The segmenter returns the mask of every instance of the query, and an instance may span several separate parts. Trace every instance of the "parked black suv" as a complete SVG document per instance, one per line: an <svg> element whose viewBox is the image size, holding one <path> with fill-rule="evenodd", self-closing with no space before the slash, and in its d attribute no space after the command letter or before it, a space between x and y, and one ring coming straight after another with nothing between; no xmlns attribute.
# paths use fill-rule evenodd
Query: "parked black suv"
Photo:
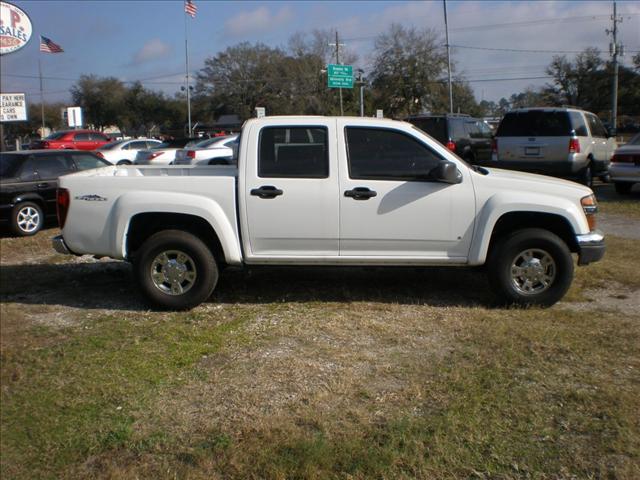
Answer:
<svg viewBox="0 0 640 480"><path fill-rule="evenodd" d="M469 163L479 165L488 165L491 160L491 149L492 131L490 126L483 120L466 115L457 114L439 115L429 115L408 116L404 120L414 125L447 147Z"/></svg>
<svg viewBox="0 0 640 480"><path fill-rule="evenodd" d="M9 225L13 233L20 236L30 236L38 232L44 224L45 217L56 216L56 198L57 180L59 176L83 170L107 166L111 164L93 154L95 153L77 150L28 150L26 151L0 153L0 225Z"/></svg>

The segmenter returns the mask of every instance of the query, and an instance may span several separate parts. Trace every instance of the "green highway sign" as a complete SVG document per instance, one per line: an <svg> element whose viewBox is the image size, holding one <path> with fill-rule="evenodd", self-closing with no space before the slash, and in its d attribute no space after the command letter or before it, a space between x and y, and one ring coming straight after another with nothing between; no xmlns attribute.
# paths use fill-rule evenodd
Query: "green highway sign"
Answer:
<svg viewBox="0 0 640 480"><path fill-rule="evenodd" d="M328 67L328 88L353 88L353 67L349 65L344 65L330 64Z"/></svg>

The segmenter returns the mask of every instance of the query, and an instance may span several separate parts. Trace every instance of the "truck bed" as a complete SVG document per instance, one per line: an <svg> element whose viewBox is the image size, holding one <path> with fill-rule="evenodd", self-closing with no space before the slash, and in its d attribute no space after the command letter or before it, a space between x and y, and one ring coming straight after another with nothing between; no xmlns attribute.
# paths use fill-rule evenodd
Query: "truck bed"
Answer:
<svg viewBox="0 0 640 480"><path fill-rule="evenodd" d="M236 186L237 168L233 166L188 166L184 167L166 166L113 166L64 176L59 178L59 186L71 192L70 204L66 223L63 232L67 229L75 232L68 242L69 249L76 254L90 253L99 256L108 256L118 259L126 259L126 238L130 219L136 215L158 211L198 216L217 223L226 222L221 227L232 232L235 238L239 238L236 219Z"/></svg>

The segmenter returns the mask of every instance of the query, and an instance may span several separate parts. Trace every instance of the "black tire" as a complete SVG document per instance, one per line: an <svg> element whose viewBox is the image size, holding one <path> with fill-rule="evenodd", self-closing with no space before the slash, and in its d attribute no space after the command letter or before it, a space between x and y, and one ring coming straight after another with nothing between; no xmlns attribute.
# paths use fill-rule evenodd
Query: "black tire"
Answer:
<svg viewBox="0 0 640 480"><path fill-rule="evenodd" d="M564 241L551 232L542 229L531 228L516 231L499 240L492 248L488 260L488 275L491 288L504 303L522 306L551 306L563 297L571 285L574 265L572 255ZM527 252L533 254L526 260Z"/></svg>
<svg viewBox="0 0 640 480"><path fill-rule="evenodd" d="M591 188L593 185L593 178L591 164L588 164L580 173L578 177L578 182L586 186Z"/></svg>
<svg viewBox="0 0 640 480"><path fill-rule="evenodd" d="M130 165L133 163L130 161L125 159L123 160L118 161L116 165Z"/></svg>
<svg viewBox="0 0 640 480"><path fill-rule="evenodd" d="M134 272L141 289L151 304L162 309L175 310L188 310L207 300L216 286L219 274L215 259L211 251L198 237L186 232L175 230L166 230L154 234L145 241L134 257Z"/></svg>
<svg viewBox="0 0 640 480"><path fill-rule="evenodd" d="M33 202L23 202L13 207L11 215L11 229L14 234L20 236L31 236L36 234L42 229L44 222L44 216L41 206Z"/></svg>
<svg viewBox="0 0 640 480"><path fill-rule="evenodd" d="M621 194L625 195L630 193L633 186L633 183L629 182L615 182L614 185L615 189L618 194Z"/></svg>

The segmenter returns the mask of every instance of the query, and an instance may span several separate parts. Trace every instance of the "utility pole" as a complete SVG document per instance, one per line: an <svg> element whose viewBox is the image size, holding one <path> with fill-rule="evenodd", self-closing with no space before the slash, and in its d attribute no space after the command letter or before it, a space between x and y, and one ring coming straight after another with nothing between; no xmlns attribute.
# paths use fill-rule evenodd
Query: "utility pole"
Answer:
<svg viewBox="0 0 640 480"><path fill-rule="evenodd" d="M450 113L453 114L453 108L452 85L451 69L450 52L449 37L448 28L447 15L446 0L443 0L444 8L445 33L446 37L447 62L448 73L448 77L449 99Z"/></svg>
<svg viewBox="0 0 640 480"><path fill-rule="evenodd" d="M188 115L188 131L187 138L192 136L191 109L191 100L190 96L191 90L190 83L189 66L188 37L187 20L187 16L185 13L184 17L185 31L185 62L186 84L187 115Z"/></svg>
<svg viewBox="0 0 640 480"><path fill-rule="evenodd" d="M623 56L624 52L624 46L617 43L617 35L618 29L617 24L622 22L622 17L617 17L617 10L616 1L614 0L613 3L613 14L611 18L613 22L613 26L612 30L606 30L607 35L611 34L613 40L610 44L610 54L612 57L613 71L612 98L612 103L610 123L614 136L617 131L617 107L618 85L618 75L619 71L618 60L618 55Z"/></svg>
<svg viewBox="0 0 640 480"><path fill-rule="evenodd" d="M364 71L362 69L358 69L358 82L360 85L360 117L364 117L364 88L365 84L363 76Z"/></svg>
<svg viewBox="0 0 640 480"><path fill-rule="evenodd" d="M336 29L336 34L335 36L336 40L334 45L330 43L329 46L334 46L335 44L336 51L336 64L340 65L339 54L339 50L340 46L344 46L344 44L340 44L339 41L338 32ZM342 116L344 116L343 103L342 88L339 88L340 110L341 117Z"/></svg>

